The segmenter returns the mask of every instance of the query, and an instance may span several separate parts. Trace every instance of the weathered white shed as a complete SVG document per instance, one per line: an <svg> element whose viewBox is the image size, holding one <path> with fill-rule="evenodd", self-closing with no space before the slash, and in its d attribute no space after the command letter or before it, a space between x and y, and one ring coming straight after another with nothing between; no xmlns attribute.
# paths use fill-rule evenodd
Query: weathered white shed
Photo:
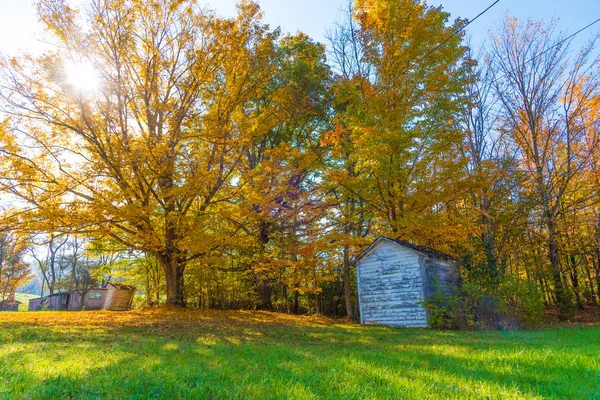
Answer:
<svg viewBox="0 0 600 400"><path fill-rule="evenodd" d="M430 249L385 237L380 237L375 241L355 259L361 324L384 325L398 327L429 327L428 314L422 303L426 299L437 290L451 291L460 282L459 262L449 255Z"/></svg>

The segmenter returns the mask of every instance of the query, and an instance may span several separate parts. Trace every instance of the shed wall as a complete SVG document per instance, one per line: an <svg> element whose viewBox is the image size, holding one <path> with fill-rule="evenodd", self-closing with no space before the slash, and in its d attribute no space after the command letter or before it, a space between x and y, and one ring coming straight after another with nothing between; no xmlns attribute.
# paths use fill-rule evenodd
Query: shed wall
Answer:
<svg viewBox="0 0 600 400"><path fill-rule="evenodd" d="M357 274L359 293L359 301L361 316L361 324L378 324L392 326L415 327L428 327L427 316L424 306L418 303L423 301L424 292L422 275L422 271L417 253L388 241L383 240L366 255L357 262Z"/></svg>
<svg viewBox="0 0 600 400"><path fill-rule="evenodd" d="M18 308L20 303L18 302L12 302L7 301L0 303L0 311L18 311Z"/></svg>
<svg viewBox="0 0 600 400"><path fill-rule="evenodd" d="M131 289L123 287L117 287L109 283L104 306L104 308L113 311L126 311L130 309L135 291Z"/></svg>
<svg viewBox="0 0 600 400"><path fill-rule="evenodd" d="M37 311L41 309L42 307L42 301L47 298L43 297L45 298L40 298L30 299L29 301L29 305L28 310L31 311Z"/></svg>
<svg viewBox="0 0 600 400"><path fill-rule="evenodd" d="M47 297L48 301L48 310L69 310L69 304L72 296L68 293L59 293Z"/></svg>
<svg viewBox="0 0 600 400"><path fill-rule="evenodd" d="M425 290L425 296L428 297L438 290L447 293L452 292L459 283L460 279L460 272L456 263L451 261L443 260L432 257L425 257L424 259L426 287Z"/></svg>
<svg viewBox="0 0 600 400"><path fill-rule="evenodd" d="M106 297L107 289L101 288L92 289L85 295L83 307L86 310L100 310L104 308L105 301ZM81 297L79 293L71 293L71 300L69 306L69 310L81 310ZM90 298L92 294L97 294L101 296L98 298Z"/></svg>

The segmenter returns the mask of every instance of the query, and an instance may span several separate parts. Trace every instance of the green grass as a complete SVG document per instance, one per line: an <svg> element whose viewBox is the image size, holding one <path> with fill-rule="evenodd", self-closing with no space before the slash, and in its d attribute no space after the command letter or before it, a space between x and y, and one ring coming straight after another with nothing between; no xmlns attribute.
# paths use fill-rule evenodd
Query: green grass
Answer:
<svg viewBox="0 0 600 400"><path fill-rule="evenodd" d="M95 398L174 399L178 398L343 399L402 398L413 399L436 398L531 398L600 399L600 326L563 327L531 332L447 332L338 324L334 321L254 312L145 311L119 313L103 312L70 312L0 313L0 398L12 399Z"/></svg>

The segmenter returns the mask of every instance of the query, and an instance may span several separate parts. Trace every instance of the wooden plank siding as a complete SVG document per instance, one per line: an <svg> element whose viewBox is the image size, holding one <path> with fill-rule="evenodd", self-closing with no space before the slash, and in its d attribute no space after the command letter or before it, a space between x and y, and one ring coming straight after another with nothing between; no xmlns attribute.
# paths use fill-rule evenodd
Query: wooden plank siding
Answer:
<svg viewBox="0 0 600 400"><path fill-rule="evenodd" d="M428 327L429 316L422 302L438 290L451 291L461 281L457 262L451 257L435 251L381 237L374 242L355 260L361 324L386 325L396 327Z"/></svg>
<svg viewBox="0 0 600 400"><path fill-rule="evenodd" d="M455 286L459 284L460 278L459 271L451 262L430 257L425 257L426 285L426 289L425 291L426 297L438 290L448 293L453 291Z"/></svg>
<svg viewBox="0 0 600 400"><path fill-rule="evenodd" d="M362 324L379 324L393 326L427 327L427 317L424 306L418 303L423 301L423 287L419 262L419 255L413 251L403 248L389 241L381 241L364 257L357 262L357 269L360 315Z"/></svg>
<svg viewBox="0 0 600 400"><path fill-rule="evenodd" d="M118 284L114 283L108 283L108 289L105 301L104 308L108 310L115 311L126 311L130 309L132 304L135 291L133 287Z"/></svg>
<svg viewBox="0 0 600 400"><path fill-rule="evenodd" d="M83 308L81 302L81 295L78 293L72 293L71 295L72 297L69 306L68 310L78 310L83 309L88 311L95 310L100 310L104 308L105 301L107 289L105 288L96 288L88 291L85 296L83 303Z"/></svg>
<svg viewBox="0 0 600 400"><path fill-rule="evenodd" d="M109 282L106 288L95 288L88 291L85 296L83 305L85 310L98 310L105 309L113 311L126 311L131 309L135 292L135 287ZM81 295L76 292L61 292L49 296L29 300L29 311L35 311L43 309L54 310L81 310Z"/></svg>

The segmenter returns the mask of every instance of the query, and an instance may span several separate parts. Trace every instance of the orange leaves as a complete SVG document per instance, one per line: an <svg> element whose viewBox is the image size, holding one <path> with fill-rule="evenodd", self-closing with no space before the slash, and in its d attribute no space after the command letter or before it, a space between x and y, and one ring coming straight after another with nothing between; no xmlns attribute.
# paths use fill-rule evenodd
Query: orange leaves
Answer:
<svg viewBox="0 0 600 400"><path fill-rule="evenodd" d="M20 239L9 233L5 232L0 235L0 301L5 300L5 296L10 299L14 296L16 289L20 286L26 284L33 276L29 264L25 262L25 252L28 250L26 244Z"/></svg>
<svg viewBox="0 0 600 400"><path fill-rule="evenodd" d="M335 158L334 167L327 171L327 177L340 208L334 219L347 236L356 235L363 236L385 234L394 236L403 235L416 242L433 237L458 243L465 237L451 232L452 223L459 225L462 215L441 212L442 205L460 202L462 194L462 166L457 150L464 134L451 121L456 121L465 100L463 90L469 63L463 64L464 52L459 35L436 51L435 56L425 57L416 65L414 61L439 44L462 22L458 20L453 27L445 26L448 14L437 8L416 1L360 0L355 2L354 17L358 22L356 30L349 38L342 35L339 47L344 48L343 39L355 41L350 48L359 49L360 69L350 63L348 68L354 75L345 74L334 84L337 112L335 129L324 134L321 143L322 147L332 147L331 157Z"/></svg>
<svg viewBox="0 0 600 400"><path fill-rule="evenodd" d="M332 146L336 147L342 144L345 139L346 139L348 132L342 125L336 124L334 131L328 131L324 132L320 144L323 147Z"/></svg>
<svg viewBox="0 0 600 400"><path fill-rule="evenodd" d="M240 326L271 326L285 324L301 326L335 324L340 322L329 318L314 316L297 316L278 313L254 311L203 311L184 309L177 307L162 306L154 308L123 312L103 311L80 311L24 312L2 313L0 317L0 324L16 324L32 326L51 326L60 331L69 332L72 328L119 329L127 327L146 328L153 332L168 334L181 334L185 331L192 335L200 333L207 329L214 333L236 328Z"/></svg>

